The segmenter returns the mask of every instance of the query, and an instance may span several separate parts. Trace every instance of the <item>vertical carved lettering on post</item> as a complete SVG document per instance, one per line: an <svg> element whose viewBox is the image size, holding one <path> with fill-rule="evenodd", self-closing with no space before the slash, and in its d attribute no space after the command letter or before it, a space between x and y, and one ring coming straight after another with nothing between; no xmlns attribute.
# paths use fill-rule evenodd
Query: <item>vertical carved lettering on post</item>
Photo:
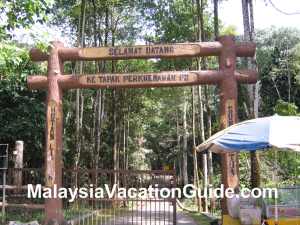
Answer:
<svg viewBox="0 0 300 225"><path fill-rule="evenodd" d="M226 117L227 127L228 127L234 124L237 119L236 120L235 115L234 111L236 106L235 105L235 101L231 99L226 101ZM238 175L236 174L237 168L237 162L236 155L235 153L231 153L230 155L229 153L229 162L230 174L233 176Z"/></svg>
<svg viewBox="0 0 300 225"><path fill-rule="evenodd" d="M234 110L235 108L235 101L233 100L227 100L226 105L226 107L227 127L232 125L236 122L233 121L236 121Z"/></svg>
<svg viewBox="0 0 300 225"><path fill-rule="evenodd" d="M57 103L54 101L50 101L47 108L47 116L50 120L47 121L48 136L47 139L48 140L47 147L47 163L52 166L47 166L46 176L49 178L45 180L47 181L46 186L50 187L54 185L55 179L55 170L54 172L55 166L55 159L56 139L56 134L57 114Z"/></svg>
<svg viewBox="0 0 300 225"><path fill-rule="evenodd" d="M232 176L236 175L236 158L235 160L236 154L231 154L229 155L230 157L230 163L229 161L230 165L230 171Z"/></svg>

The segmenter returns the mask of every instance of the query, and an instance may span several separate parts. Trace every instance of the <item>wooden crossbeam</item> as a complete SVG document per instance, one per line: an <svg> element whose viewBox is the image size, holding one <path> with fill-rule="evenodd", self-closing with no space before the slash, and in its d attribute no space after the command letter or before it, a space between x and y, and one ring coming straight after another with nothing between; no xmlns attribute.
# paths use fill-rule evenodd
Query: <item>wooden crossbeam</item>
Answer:
<svg viewBox="0 0 300 225"><path fill-rule="evenodd" d="M221 54L223 47L222 43L218 42L203 42L199 43L184 43L172 44L150 45L142 45L122 47L109 47L87 48L64 48L66 47L59 48L58 53L60 57L63 61L72 60L101 60L122 59L145 58L166 58L185 57L208 56L218 56ZM235 43L234 49L237 57L252 57L255 53L255 44L251 42L244 42L240 43ZM48 60L49 54L38 49L32 49L30 52L31 59L34 61L43 61Z"/></svg>
<svg viewBox="0 0 300 225"><path fill-rule="evenodd" d="M206 84L218 84L222 79L226 79L226 77L222 71L165 71L167 72L155 73L117 74L108 74L74 75L60 75L58 78L58 82L62 89L89 88L136 88L157 87L180 86L184 86ZM241 70L235 72L235 79L240 83L255 83L257 78L257 72L254 70ZM46 89L48 84L48 78L45 76L28 76L28 85L30 89Z"/></svg>

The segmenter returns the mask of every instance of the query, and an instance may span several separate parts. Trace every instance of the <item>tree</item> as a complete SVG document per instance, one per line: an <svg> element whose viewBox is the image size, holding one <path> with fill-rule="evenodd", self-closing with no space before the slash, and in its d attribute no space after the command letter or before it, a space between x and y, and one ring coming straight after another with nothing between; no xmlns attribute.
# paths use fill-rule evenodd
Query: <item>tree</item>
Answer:
<svg viewBox="0 0 300 225"><path fill-rule="evenodd" d="M247 41L253 41L254 39L254 28L253 7L253 1L251 0L242 0L243 23L244 25L244 39ZM257 152L252 152L250 153L251 165L251 184L252 188L259 187L260 185L260 178L259 157ZM258 117L258 112L255 112L254 109L255 102L258 101L258 96L255 95L256 91L255 90L255 85L248 85L247 89L248 89L249 102L248 103L249 107L249 111L248 118ZM255 67L254 62L250 62L250 61L246 59L246 63L247 67ZM256 99L254 98L257 97Z"/></svg>
<svg viewBox="0 0 300 225"><path fill-rule="evenodd" d="M219 4L219 0L213 0L213 4L214 8L213 13L214 11L214 33L215 39L217 39L219 35L219 9L218 11Z"/></svg>
<svg viewBox="0 0 300 225"><path fill-rule="evenodd" d="M204 13L204 9L206 6L207 2L204 0L197 0L196 2L197 14L197 38L200 42L204 42L205 40L205 36ZM202 88L199 84L198 89L199 113L200 118L199 116L200 137L202 142L204 142L206 138L205 137L204 116L204 106L203 102L204 102L202 91ZM203 152L202 157L202 170L203 188L207 188L208 184L208 170L207 165L208 167L207 158L207 154ZM198 62L197 66L197 70L206 69L206 61L203 57L202 59L198 58ZM205 198L204 205L204 212L208 212L208 205L207 198Z"/></svg>
<svg viewBox="0 0 300 225"><path fill-rule="evenodd" d="M20 45L15 42L10 40L11 36L11 32L18 28L30 28L34 23L38 22L42 23L46 21L51 4L47 1L43 2L34 0L26 0L22 1L0 1L0 14L2 21L0 27L0 87L0 97L1 105L0 120L2 125L0 143L9 143L12 149L16 140L23 140L26 152L24 156L25 167L43 167L42 153L44 140L43 136L44 124L44 115L45 107L43 103L45 96L44 92L29 91L26 84L26 77L30 74L37 74L45 72L46 67L34 64L29 60L28 50L28 46Z"/></svg>
<svg viewBox="0 0 300 225"><path fill-rule="evenodd" d="M43 102L45 98L45 92L29 91L26 84L26 78L28 74L44 73L46 68L34 64L30 61L27 49L19 47L18 45L11 42L3 42L0 46L0 71L1 75L0 80L0 100L1 104L0 119L2 126L0 130L0 143L9 143L12 151L16 140L23 140L26 151L24 157L25 167L42 167L43 163L43 148L42 148L44 141L43 135L44 125L44 117L45 107Z"/></svg>
<svg viewBox="0 0 300 225"><path fill-rule="evenodd" d="M16 0L8 1L9 0L4 0L0 2L0 13L2 22L0 26L0 40L10 38L11 34L8 32L18 28L24 28L24 27L28 28L32 25L36 23L43 23L47 21L47 15L50 13L51 1L47 0L46 1L32 0L24 0L20 1Z"/></svg>
<svg viewBox="0 0 300 225"><path fill-rule="evenodd" d="M300 61L297 57L297 44L299 43L300 39L299 31L295 29L283 28L277 28L273 27L269 29L257 31L256 36L258 50L257 51L257 61L259 70L261 86L260 93L261 98L260 109L260 114L263 116L269 116L275 113L282 115L298 115L299 99L299 83L297 79L299 72ZM270 177L275 176L280 178L278 182L282 183L284 178L287 183L293 183L293 179L297 176L295 172L292 168L300 160L293 154L279 152L276 159L271 150L270 153L261 154L261 171L262 182L266 184L270 184ZM274 161L277 161L279 169L274 171L274 168L269 165L274 165ZM269 171L273 171L272 175Z"/></svg>
<svg viewBox="0 0 300 225"><path fill-rule="evenodd" d="M299 83L298 79L299 69L299 58L297 58L297 45L300 41L300 31L298 30L286 28L276 28L272 28L267 30L261 30L257 32L257 44L258 48L257 53L257 61L259 69L261 85L260 93L261 97L260 112L263 116L273 115L275 113L274 108L279 100L284 100L282 101L293 103L297 106L300 106L299 93Z"/></svg>

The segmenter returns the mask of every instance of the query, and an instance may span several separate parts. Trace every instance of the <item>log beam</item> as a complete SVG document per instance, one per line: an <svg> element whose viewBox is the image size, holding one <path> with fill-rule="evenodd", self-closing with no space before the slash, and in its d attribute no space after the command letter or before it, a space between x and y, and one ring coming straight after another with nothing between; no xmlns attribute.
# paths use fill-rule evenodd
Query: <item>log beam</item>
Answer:
<svg viewBox="0 0 300 225"><path fill-rule="evenodd" d="M109 47L87 48L68 48L62 47L58 49L58 53L60 58L64 61L81 60L111 60L116 59L158 58L192 57L207 56L219 56L224 48L225 48L221 42L203 42L199 43L184 43L172 44L150 45L142 45L122 47ZM254 57L256 45L251 42L240 42L242 43L237 43L233 46L237 57ZM30 51L31 60L36 61L45 61L49 59L49 54L38 49L35 48Z"/></svg>
<svg viewBox="0 0 300 225"><path fill-rule="evenodd" d="M91 88L139 88L156 87L179 86L185 86L205 84L219 84L224 77L222 71L170 71L172 72L150 73L128 74L102 74L80 75L62 75L58 77L58 83L62 89ZM241 70L235 72L235 78L238 83L255 83L257 78L257 72L253 70ZM28 76L27 81L29 89L47 89L48 77L39 75L41 76Z"/></svg>

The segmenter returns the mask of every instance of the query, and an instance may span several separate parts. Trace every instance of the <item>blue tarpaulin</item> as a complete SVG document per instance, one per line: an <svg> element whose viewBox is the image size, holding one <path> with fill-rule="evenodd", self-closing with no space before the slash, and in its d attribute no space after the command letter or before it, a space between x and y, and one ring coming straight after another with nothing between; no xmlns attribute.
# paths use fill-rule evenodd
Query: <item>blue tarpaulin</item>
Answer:
<svg viewBox="0 0 300 225"><path fill-rule="evenodd" d="M209 149L215 152L226 151L253 151L266 149L272 147L295 150L296 151L300 151L300 117L294 116L281 116L275 115L270 117L266 117L249 120L233 125L217 133L196 148L200 151Z"/></svg>

